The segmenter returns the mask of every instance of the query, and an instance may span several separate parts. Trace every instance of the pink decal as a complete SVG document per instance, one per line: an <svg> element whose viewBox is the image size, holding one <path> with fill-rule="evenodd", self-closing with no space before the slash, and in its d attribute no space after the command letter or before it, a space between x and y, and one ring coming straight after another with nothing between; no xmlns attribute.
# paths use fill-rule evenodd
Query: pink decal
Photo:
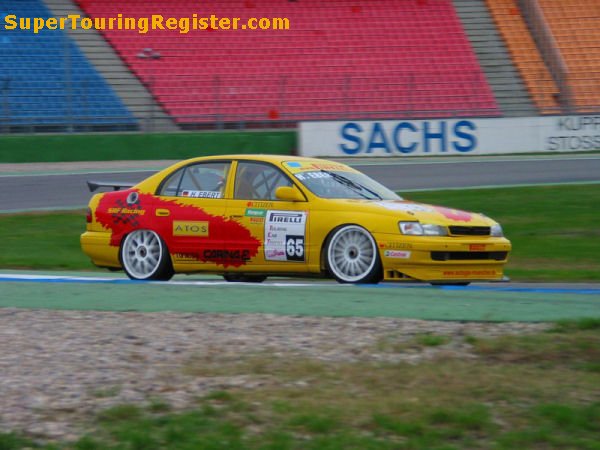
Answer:
<svg viewBox="0 0 600 450"><path fill-rule="evenodd" d="M472 220L472 214L464 211L436 206L434 206L435 210L442 214L447 218L458 221L462 221L467 222Z"/></svg>

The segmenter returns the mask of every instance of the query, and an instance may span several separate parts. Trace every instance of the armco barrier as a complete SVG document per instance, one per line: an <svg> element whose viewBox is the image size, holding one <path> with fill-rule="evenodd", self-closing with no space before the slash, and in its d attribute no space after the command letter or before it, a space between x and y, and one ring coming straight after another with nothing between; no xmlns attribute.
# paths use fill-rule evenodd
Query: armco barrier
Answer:
<svg viewBox="0 0 600 450"><path fill-rule="evenodd" d="M215 132L144 134L133 133L119 134L36 135L26 136L0 136L0 163L86 161L133 160L166 159L183 159L197 156L240 153L285 154L292 154L296 147L296 131L258 131L240 132Z"/></svg>

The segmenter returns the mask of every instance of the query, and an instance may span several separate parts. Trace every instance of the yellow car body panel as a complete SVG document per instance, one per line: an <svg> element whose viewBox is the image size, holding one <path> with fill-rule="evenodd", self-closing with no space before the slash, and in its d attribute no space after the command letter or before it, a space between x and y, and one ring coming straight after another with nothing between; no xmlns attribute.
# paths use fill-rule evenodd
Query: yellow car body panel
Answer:
<svg viewBox="0 0 600 450"><path fill-rule="evenodd" d="M511 244L502 236L460 234L491 229L497 222L480 214L400 200L325 198L314 193L304 183L318 177L331 178L330 172L352 175L360 172L341 163L316 159L287 156L231 155L195 158L177 163L153 175L127 190L97 194L90 201L91 220L81 238L82 249L97 266L116 268L123 266L119 253L124 237L135 230L146 229L154 231L165 243L175 273L209 272L275 275L280 274L324 274L328 270L324 251L327 240L334 230L346 225L356 225L368 231L376 243L383 279L388 280L456 281L501 280ZM244 169L252 166L252 162L266 164L301 193L302 201L287 201L276 198L238 198ZM176 190L177 194L165 194L172 179L181 175L180 186L186 171L203 167L223 167L218 190ZM447 236L419 236L402 234L398 226L401 221L434 224L450 231Z"/></svg>

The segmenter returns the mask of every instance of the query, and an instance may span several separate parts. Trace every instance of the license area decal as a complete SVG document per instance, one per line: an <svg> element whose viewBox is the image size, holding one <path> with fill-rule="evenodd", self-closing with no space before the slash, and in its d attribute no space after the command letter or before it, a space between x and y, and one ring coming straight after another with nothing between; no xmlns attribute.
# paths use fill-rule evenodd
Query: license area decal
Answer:
<svg viewBox="0 0 600 450"><path fill-rule="evenodd" d="M301 262L305 261L306 227L307 213L302 211L286 211L268 210L266 214L264 244L265 260L276 261L292 261Z"/></svg>

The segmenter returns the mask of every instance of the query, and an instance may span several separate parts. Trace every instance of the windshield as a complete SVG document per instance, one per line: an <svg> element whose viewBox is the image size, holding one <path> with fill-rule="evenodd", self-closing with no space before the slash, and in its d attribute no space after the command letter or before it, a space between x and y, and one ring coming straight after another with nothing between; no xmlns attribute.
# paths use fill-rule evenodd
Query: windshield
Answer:
<svg viewBox="0 0 600 450"><path fill-rule="evenodd" d="M315 170L311 171L304 171L294 174L295 178L299 181L313 193L318 196L324 198L357 199L386 200L402 200L399 196L392 191L365 175L359 172L327 170Z"/></svg>

